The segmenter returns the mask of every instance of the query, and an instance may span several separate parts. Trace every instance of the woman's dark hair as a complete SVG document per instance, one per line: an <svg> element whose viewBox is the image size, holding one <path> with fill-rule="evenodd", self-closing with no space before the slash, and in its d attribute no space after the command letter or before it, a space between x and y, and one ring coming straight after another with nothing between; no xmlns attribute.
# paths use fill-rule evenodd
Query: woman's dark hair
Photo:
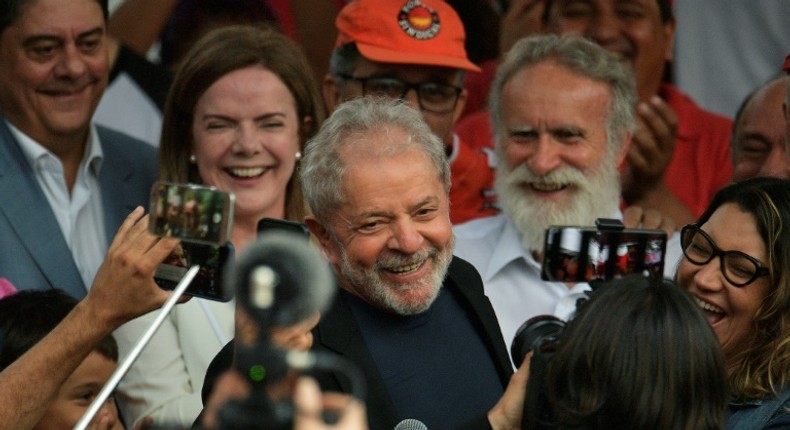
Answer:
<svg viewBox="0 0 790 430"><path fill-rule="evenodd" d="M76 305L78 301L61 290L34 290L21 291L0 300L0 347L0 370L4 369L20 357L56 327ZM112 335L106 337L96 346L95 350L107 358L117 362L118 358L118 347Z"/></svg>
<svg viewBox="0 0 790 430"><path fill-rule="evenodd" d="M637 274L603 284L594 291L590 300L581 306L576 316L564 329L556 352L550 361L546 378L547 396L559 429L704 429L717 430L723 427L724 412L728 396L723 356L712 329L689 294L670 281L656 282Z"/></svg>
<svg viewBox="0 0 790 430"><path fill-rule="evenodd" d="M724 204L735 204L741 210L753 216L759 234L766 246L769 287L767 295L755 314L751 345L740 351L736 361L738 367L729 371L729 383L733 397L741 399L759 398L777 393L782 386L790 383L790 180L771 178L754 178L726 186L716 193L708 207L695 224L700 226L707 222L715 211ZM727 357L728 361L733 361L733 357Z"/></svg>

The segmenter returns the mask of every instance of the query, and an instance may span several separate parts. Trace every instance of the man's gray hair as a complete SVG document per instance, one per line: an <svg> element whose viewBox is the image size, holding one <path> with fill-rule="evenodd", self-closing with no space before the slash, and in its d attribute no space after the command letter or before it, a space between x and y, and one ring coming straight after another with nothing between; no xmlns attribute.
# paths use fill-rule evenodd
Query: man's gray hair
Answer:
<svg viewBox="0 0 790 430"><path fill-rule="evenodd" d="M567 68L577 74L605 84L610 88L612 96L608 111L606 131L611 151L618 152L624 134L636 130L635 118L636 92L635 81L632 71L620 61L617 56L593 42L578 36L539 35L525 38L518 41L506 55L503 62L498 68L489 96L489 106L497 150L502 158L505 133L502 122L501 101L503 88L516 73L545 62L554 62Z"/></svg>
<svg viewBox="0 0 790 430"><path fill-rule="evenodd" d="M435 168L437 176L449 194L450 170L442 141L430 129L419 112L401 101L394 99L368 96L355 99L341 104L323 124L318 133L307 142L300 170L304 195L313 215L322 223L326 224L342 205L345 197L342 181L345 173L354 166L348 164L348 155L379 158L399 154L411 149L418 149L427 156ZM388 136L395 130L401 130L409 139L390 139L385 146L373 145L370 141L371 135Z"/></svg>

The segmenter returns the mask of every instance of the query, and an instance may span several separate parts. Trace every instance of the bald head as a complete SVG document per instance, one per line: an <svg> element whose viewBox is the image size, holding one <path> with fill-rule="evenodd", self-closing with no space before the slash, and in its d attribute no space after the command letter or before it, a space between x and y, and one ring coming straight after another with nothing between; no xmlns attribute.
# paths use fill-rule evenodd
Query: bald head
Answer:
<svg viewBox="0 0 790 430"><path fill-rule="evenodd" d="M731 152L734 166L733 181L739 181L758 176L767 176L785 178L790 178L790 158L787 153L785 145L785 135L788 131L785 117L782 107L786 97L787 79L784 75L772 80L755 90L744 102L736 116L733 129Z"/></svg>

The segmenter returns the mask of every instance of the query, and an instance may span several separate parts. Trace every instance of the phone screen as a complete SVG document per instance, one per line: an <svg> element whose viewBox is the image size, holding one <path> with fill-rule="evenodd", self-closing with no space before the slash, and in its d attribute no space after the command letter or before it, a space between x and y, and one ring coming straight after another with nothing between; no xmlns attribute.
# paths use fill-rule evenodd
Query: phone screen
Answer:
<svg viewBox="0 0 790 430"><path fill-rule="evenodd" d="M221 191L213 187L191 184L175 184L164 182L158 182L153 185L150 195L150 209L151 219L149 223L149 229L153 235L176 237L185 241L217 245L221 245L229 241L232 225L235 199L233 194Z"/></svg>
<svg viewBox="0 0 790 430"><path fill-rule="evenodd" d="M224 272L227 261L233 257L234 252L232 244L229 242L221 246L197 243L182 242L174 253L169 256L163 263L158 266L154 276L155 281L162 289L173 290L192 265L197 264L201 266L199 271L185 292L185 294L212 300L227 302L233 297L233 292L222 288Z"/></svg>
<svg viewBox="0 0 790 430"><path fill-rule="evenodd" d="M603 281L634 273L638 273L654 279L662 279L667 238L666 233L660 230L649 230L627 229L616 231L603 231L590 227L553 226L547 229L542 268L542 279L551 281L578 282Z"/></svg>

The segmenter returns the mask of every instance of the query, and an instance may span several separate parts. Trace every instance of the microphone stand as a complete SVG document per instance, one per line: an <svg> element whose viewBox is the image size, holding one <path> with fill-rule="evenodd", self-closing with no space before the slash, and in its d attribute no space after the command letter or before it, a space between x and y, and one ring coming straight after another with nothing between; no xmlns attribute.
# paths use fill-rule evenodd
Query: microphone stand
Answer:
<svg viewBox="0 0 790 430"><path fill-rule="evenodd" d="M172 294L163 305L153 324L149 327L124 360L117 368L108 381L97 395L85 413L75 426L73 430L85 430L91 421L96 415L125 375L133 363L138 357L165 319L199 271L200 265L193 265L186 273L182 279L177 285Z"/></svg>

